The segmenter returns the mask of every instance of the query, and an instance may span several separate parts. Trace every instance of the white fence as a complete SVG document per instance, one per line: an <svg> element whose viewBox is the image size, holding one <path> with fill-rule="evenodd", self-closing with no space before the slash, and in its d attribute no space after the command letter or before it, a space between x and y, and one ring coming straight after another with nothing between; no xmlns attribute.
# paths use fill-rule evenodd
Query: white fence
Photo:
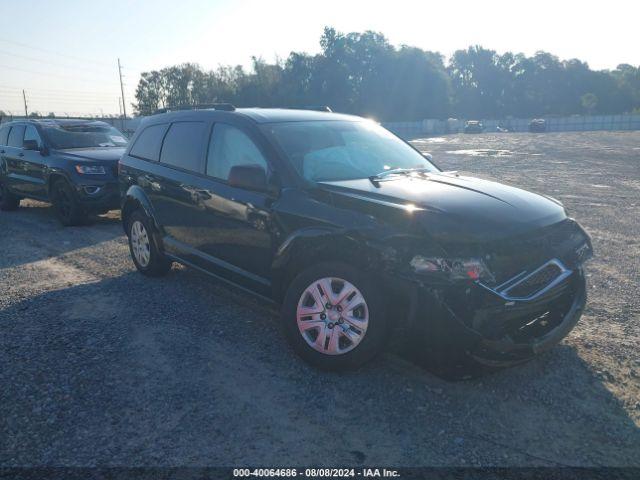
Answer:
<svg viewBox="0 0 640 480"><path fill-rule="evenodd" d="M630 115L575 116L563 117L543 117L546 121L546 131L549 132L617 130L640 130L640 115ZM382 125L400 136L409 138L424 135L438 135L463 132L465 120L457 119L441 120L427 119L422 121L406 122L389 122ZM515 132L527 132L531 119L511 119L500 120L482 120L485 132L497 132L503 129Z"/></svg>
<svg viewBox="0 0 640 480"><path fill-rule="evenodd" d="M546 121L546 132L585 131L593 131L640 130L640 114L633 115L581 116L557 117L543 117ZM402 137L409 138L415 138L420 136L439 135L463 132L465 120L459 119L438 120L433 118L419 121L405 122L383 122L382 125ZM502 120L482 120L485 132L497 132L501 129L506 129L513 132L527 132L531 119L515 119L511 118ZM130 136L137 128L143 117L136 117L124 120L120 118L105 118L95 119L106 121ZM6 116L1 118L0 122L22 119L25 117L14 117Z"/></svg>

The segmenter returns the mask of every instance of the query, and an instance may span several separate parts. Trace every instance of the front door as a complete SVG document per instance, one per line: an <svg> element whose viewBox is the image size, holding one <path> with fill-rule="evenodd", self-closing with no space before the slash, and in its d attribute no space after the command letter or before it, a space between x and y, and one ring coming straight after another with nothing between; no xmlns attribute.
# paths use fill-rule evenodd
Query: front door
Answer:
<svg viewBox="0 0 640 480"><path fill-rule="evenodd" d="M206 175L210 178L206 189L207 199L203 201L205 209L200 214L209 218L206 236L199 248L206 254L220 260L246 274L249 285L255 289L261 285L266 288L270 280L270 269L273 256L272 221L272 196L267 192L242 189L228 184L230 170L234 166L258 165L268 173L269 168L265 155L249 132L240 127L224 123L215 123L210 139L207 156Z"/></svg>

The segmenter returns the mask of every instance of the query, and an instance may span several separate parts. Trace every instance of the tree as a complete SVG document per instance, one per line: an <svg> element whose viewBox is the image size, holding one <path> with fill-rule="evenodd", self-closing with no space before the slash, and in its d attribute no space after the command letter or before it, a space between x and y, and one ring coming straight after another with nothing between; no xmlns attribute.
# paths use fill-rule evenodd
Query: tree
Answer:
<svg viewBox="0 0 640 480"><path fill-rule="evenodd" d="M207 72L196 64L188 63L142 73L136 91L134 109L138 115L150 115L159 108L220 102L228 102L241 106L287 106L328 105L337 111L374 117L379 120L417 120L427 118L446 118L451 115L472 118L532 117L553 114L568 115L582 112L605 114L629 112L640 108L640 68L623 63L613 71L595 71L578 59L562 60L547 52L537 52L532 56L510 52L500 53L477 45L454 52L447 67L441 54L405 45L396 48L380 33L371 31L343 33L326 26L320 39L320 53L314 55L292 51L285 61L268 62L253 56L250 70L239 66L222 66Z"/></svg>

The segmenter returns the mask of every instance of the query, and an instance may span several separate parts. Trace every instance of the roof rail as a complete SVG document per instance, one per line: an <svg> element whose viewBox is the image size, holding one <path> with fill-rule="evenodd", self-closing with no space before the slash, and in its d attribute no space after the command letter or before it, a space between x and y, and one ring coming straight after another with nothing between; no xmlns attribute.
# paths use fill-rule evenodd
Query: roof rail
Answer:
<svg viewBox="0 0 640 480"><path fill-rule="evenodd" d="M191 110L210 109L226 111L235 111L235 106L230 103L213 103L209 104L182 105L180 105L167 107L158 109L153 114L160 114L175 111Z"/></svg>
<svg viewBox="0 0 640 480"><path fill-rule="evenodd" d="M296 106L286 107L290 109L305 110L310 110L326 112L332 113L332 109L329 106L325 105L319 105L313 106Z"/></svg>

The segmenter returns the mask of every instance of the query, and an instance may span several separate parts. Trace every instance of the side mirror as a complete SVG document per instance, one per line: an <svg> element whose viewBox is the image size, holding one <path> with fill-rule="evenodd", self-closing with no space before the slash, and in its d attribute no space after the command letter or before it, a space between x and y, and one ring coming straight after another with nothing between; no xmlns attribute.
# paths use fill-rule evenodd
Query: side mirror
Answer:
<svg viewBox="0 0 640 480"><path fill-rule="evenodd" d="M40 148L37 141L32 139L28 139L30 140L24 140L23 143L23 149L26 150L35 150L39 152Z"/></svg>
<svg viewBox="0 0 640 480"><path fill-rule="evenodd" d="M261 166L256 164L250 165L241 165L233 166L230 170L228 180L229 185L240 188L246 188L244 189L263 191L267 190L267 177L265 169Z"/></svg>

